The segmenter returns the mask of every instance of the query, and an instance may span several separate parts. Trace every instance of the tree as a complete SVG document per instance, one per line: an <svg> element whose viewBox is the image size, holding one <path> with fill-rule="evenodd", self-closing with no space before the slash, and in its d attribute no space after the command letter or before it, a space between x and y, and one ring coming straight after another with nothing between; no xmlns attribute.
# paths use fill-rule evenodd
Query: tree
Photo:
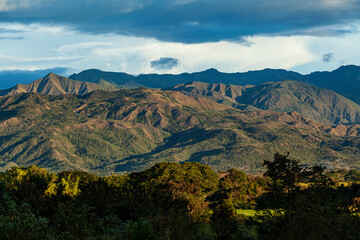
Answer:
<svg viewBox="0 0 360 240"><path fill-rule="evenodd" d="M315 185L323 185L323 186L327 185L331 183L331 179L329 178L325 175L325 171L326 167L315 165L310 168L303 170L303 177L306 178L306 181L311 183Z"/></svg>
<svg viewBox="0 0 360 240"><path fill-rule="evenodd" d="M140 207L141 212L152 210L166 210L173 209L177 211L182 210L190 213L194 220L199 221L206 221L209 216L208 202L205 198L216 190L219 179L217 174L208 166L204 166L198 163L192 163L186 162L182 164L166 162L164 163L159 163L149 169L139 173L133 173L129 175L130 183L133 188L131 191L135 193L133 197L132 203L141 202Z"/></svg>
<svg viewBox="0 0 360 240"><path fill-rule="evenodd" d="M302 169L299 165L299 161L289 158L289 153L286 155L282 155L278 153L275 153L273 161L269 161L265 160L263 166L266 166L267 170L264 174L264 176L269 177L273 180L270 186L271 190L275 192L282 193L288 193L295 189L296 185L301 178L302 174Z"/></svg>

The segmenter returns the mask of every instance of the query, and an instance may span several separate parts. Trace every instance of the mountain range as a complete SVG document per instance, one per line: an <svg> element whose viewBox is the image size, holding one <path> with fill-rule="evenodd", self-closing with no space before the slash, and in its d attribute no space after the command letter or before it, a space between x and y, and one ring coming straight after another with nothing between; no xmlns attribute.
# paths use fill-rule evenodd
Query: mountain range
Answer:
<svg viewBox="0 0 360 240"><path fill-rule="evenodd" d="M0 91L0 133L0 154L2 158L0 166L5 168L16 165L37 165L56 171L67 169L77 169L89 171L104 175L109 174L143 170L158 162L167 161L184 162L188 161L206 164L218 170L236 168L255 173L261 171L263 160L270 159L276 151L283 153L290 152L292 157L300 159L306 164L320 163L331 168L360 168L360 105L333 91L300 81L287 80L263 83L260 79L261 72L250 72L254 77L253 84L233 85L231 81L237 81L232 74L220 73L214 69L195 74L134 76L90 70L80 73L78 77L88 73L88 81L72 80L52 73L29 84L19 84L12 88ZM283 78L288 74L301 78L302 75L282 70L263 70L269 72L268 78ZM175 82L179 83L163 89L137 88L139 86L164 86ZM184 76L192 79L203 80L184 83ZM223 81L211 84L222 75ZM166 84L166 76L171 80ZM352 67L348 66L335 72ZM110 76L118 76L117 80ZM350 76L354 73L343 74Z"/></svg>
<svg viewBox="0 0 360 240"><path fill-rule="evenodd" d="M257 85L245 85L245 86L217 83L192 82L183 84L179 84L171 88L163 88L166 90L180 91L191 96L201 96L243 110L270 110L280 112L289 112L296 111L305 117L323 124L333 125L340 124L351 124L360 123L360 106L348 99L330 90L297 81L286 80L278 82L270 82ZM122 82L112 83L101 78L97 83L73 80L52 73L29 84L19 84L12 88L4 90L0 90L0 95L5 96L23 93L40 93L53 95L70 94L84 95L96 90L114 91L120 88L135 88L142 85L138 84L132 79L126 79ZM96 76L89 80L96 80Z"/></svg>
<svg viewBox="0 0 360 240"><path fill-rule="evenodd" d="M95 91L84 96L74 95L64 95L54 96L36 93L24 93L0 98L0 153L2 157L1 166L5 167L9 165L38 165L56 171L67 169L79 169L104 174L121 173L144 170L157 162L167 161L184 162L199 162L220 170L236 168L249 172L259 172L264 159L270 159L275 152L291 152L292 157L301 158L305 164L321 163L330 167L360 167L360 125L340 125L331 127L307 119L295 112L281 113L261 110L257 111L242 111L202 97L190 97L179 92L140 88L131 90L124 89L115 92Z"/></svg>
<svg viewBox="0 0 360 240"><path fill-rule="evenodd" d="M150 88L163 88L172 87L179 84L197 81L208 83L219 83L237 85L257 85L269 82L275 82L289 80L299 81L334 91L346 97L359 104L360 104L360 97L358 93L360 92L360 66L351 65L347 65L330 72L314 72L310 74L303 75L292 71L288 71L280 69L267 69L256 71L252 71L241 73L224 73L220 72L215 69L209 69L205 71L196 73L168 74L143 74L135 76L124 73L108 72L104 72L96 69L86 70L77 74L72 74L69 78L75 80L93 82L97 82L102 79L114 84L121 85L131 82Z"/></svg>

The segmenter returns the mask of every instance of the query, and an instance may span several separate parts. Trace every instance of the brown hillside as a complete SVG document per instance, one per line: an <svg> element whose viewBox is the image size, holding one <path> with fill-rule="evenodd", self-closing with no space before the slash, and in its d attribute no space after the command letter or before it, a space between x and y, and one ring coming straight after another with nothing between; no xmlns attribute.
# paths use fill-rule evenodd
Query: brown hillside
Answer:
<svg viewBox="0 0 360 240"><path fill-rule="evenodd" d="M0 91L0 95L5 96L13 95L21 93L39 93L52 95L73 94L83 95L91 92L97 90L114 91L118 89L116 88L102 85L88 82L77 81L73 80L51 73L45 77L37 80L29 84L19 84L12 88L5 90Z"/></svg>

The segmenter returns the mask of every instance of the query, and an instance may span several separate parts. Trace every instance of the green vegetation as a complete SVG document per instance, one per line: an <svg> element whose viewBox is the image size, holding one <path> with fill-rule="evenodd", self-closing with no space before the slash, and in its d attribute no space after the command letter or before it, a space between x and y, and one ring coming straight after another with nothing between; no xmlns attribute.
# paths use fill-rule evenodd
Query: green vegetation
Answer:
<svg viewBox="0 0 360 240"><path fill-rule="evenodd" d="M360 168L359 153L360 139L354 136L341 136L339 129L322 125L304 120L300 115L260 111L246 112L227 107L206 99L189 97L177 92L143 89L124 89L116 92L95 91L83 97L72 95L52 96L32 93L0 98L0 153L2 157L0 166L5 170L14 165L25 166L35 165L57 172L63 170L81 170L103 175L118 173L125 174L129 172L146 170L158 162L198 162L211 167L215 170L225 171L232 168L237 168L249 173L258 173L266 170L262 165L262 160L271 158L274 151L283 152L290 151L295 158L304 158L303 164L327 163L330 168ZM356 130L351 129L353 135Z"/></svg>
<svg viewBox="0 0 360 240"><path fill-rule="evenodd" d="M257 215L255 214L259 213L255 210L251 209L237 209L236 212L236 214L241 215L248 217L253 217Z"/></svg>
<svg viewBox="0 0 360 240"><path fill-rule="evenodd" d="M0 215L1 239L25 239L174 239L215 239L217 235L211 225L211 216L214 211L208 199L222 189L220 177L211 168L195 163L160 163L145 171L122 176L115 176L101 177L81 171L63 171L57 174L50 173L43 169L34 166L25 168L14 167L0 175L1 190L0 194L2 198ZM221 175L229 175L240 174L243 181L250 185L257 184L255 180L236 170L231 170ZM255 189L250 188L246 193L249 198L253 198ZM231 191L236 193L238 186L235 181ZM227 184L231 187L233 177L226 179Z"/></svg>
<svg viewBox="0 0 360 240"><path fill-rule="evenodd" d="M235 239L360 239L360 214L359 204L360 185L355 182L344 185L335 184L331 176L336 174L340 177L360 178L359 171L332 171L326 172L324 167L316 166L304 168L299 165L299 161L294 160L285 155L275 154L273 161L265 161L267 177L253 176L235 169L216 173L209 167L196 163L159 163L147 170L122 176L117 175L102 177L81 171L63 171L55 174L34 166L24 168L14 167L0 174L0 239L145 239L154 240L169 239L173 240L192 239Z"/></svg>
<svg viewBox="0 0 360 240"><path fill-rule="evenodd" d="M274 211L267 211L267 213L258 216L262 224L259 225L258 231L260 235L264 236L263 239L358 239L360 236L359 225L360 227L360 219L358 213L358 198L360 193L358 184L338 185L333 181L325 171L325 167L318 166L314 166L310 168L304 168L300 167L299 162L290 158L286 155L275 154L273 161L265 161L264 163L267 167L267 174L271 179L268 190L262 197L258 199L258 207L266 208L270 206L282 210ZM303 189L299 183L308 183Z"/></svg>

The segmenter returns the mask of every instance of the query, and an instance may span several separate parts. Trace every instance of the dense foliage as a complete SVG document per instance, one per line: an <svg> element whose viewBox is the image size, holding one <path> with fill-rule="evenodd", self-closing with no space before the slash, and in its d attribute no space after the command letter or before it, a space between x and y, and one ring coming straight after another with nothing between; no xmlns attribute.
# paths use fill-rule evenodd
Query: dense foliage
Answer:
<svg viewBox="0 0 360 240"><path fill-rule="evenodd" d="M215 173L211 168L197 163L160 163L147 170L122 176L118 175L103 177L81 171L63 171L56 174L34 166L25 168L15 167L0 174L0 239L180 239L359 239L360 235L359 201L360 187L356 182L360 175L358 171L331 171L325 172L325 168L318 166L307 168L301 167L298 161L291 159L286 155L275 154L273 161L264 161L267 168L266 177L248 175L241 171L234 169L224 172ZM340 177L353 181L341 185L334 180L334 176Z"/></svg>

